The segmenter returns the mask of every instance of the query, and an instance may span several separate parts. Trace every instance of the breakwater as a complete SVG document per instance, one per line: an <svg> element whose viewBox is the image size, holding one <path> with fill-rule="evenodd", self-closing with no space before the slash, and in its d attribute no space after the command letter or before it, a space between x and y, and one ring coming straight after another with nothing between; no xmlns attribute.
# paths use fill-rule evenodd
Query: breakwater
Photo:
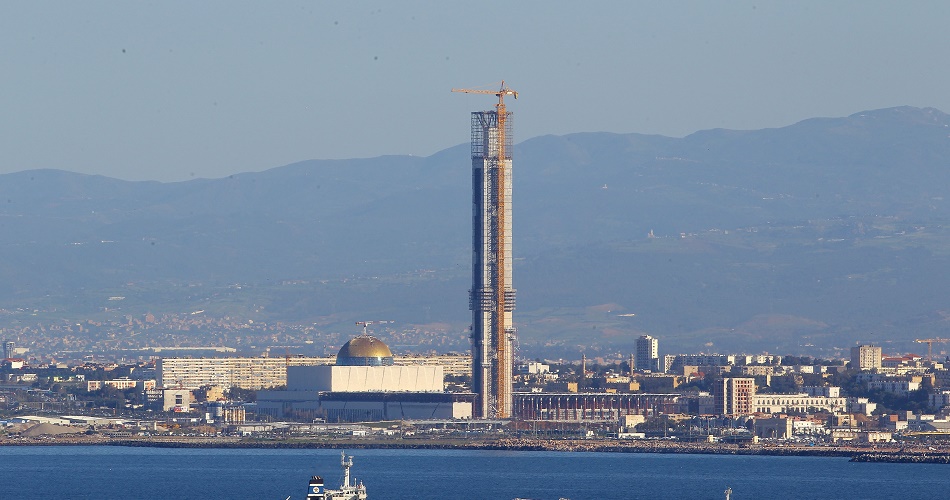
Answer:
<svg viewBox="0 0 950 500"><path fill-rule="evenodd" d="M560 440L556 439L540 440L503 438L495 440L431 439L424 438L383 440L379 439L277 439L271 440L249 439L228 439L114 439L98 441L97 445L136 447L176 448L273 449L423 449L575 452L688 454L840 457L851 457L862 450L845 446L770 446L709 443L679 443L671 441L619 442L612 440L593 439L587 440ZM55 444L94 444L77 440L73 443L60 442Z"/></svg>
<svg viewBox="0 0 950 500"><path fill-rule="evenodd" d="M872 453L859 453L852 456L850 462L872 462L895 463L939 464L950 464L950 454L942 453L886 453L874 452Z"/></svg>
<svg viewBox="0 0 950 500"><path fill-rule="evenodd" d="M58 446L62 445L173 448L264 449L425 449L467 450L580 452L730 455L848 457L853 462L929 463L950 463L950 447L942 446L934 449L918 446L913 448L879 445L872 450L867 447L846 445L802 446L792 445L704 443L685 443L673 441L622 441L602 439L535 439L513 438L485 439L455 439L440 437L422 437L381 439L349 437L345 438L294 438L260 439L229 437L185 437L111 438L101 436L81 436L69 435L26 438L0 438L0 446Z"/></svg>

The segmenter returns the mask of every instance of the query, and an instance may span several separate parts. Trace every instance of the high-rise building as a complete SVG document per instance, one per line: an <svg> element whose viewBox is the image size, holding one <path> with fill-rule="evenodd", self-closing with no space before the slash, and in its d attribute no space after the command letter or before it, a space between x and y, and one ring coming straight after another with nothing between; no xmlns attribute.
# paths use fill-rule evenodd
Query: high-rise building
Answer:
<svg viewBox="0 0 950 500"><path fill-rule="evenodd" d="M3 340L3 358L6 359L13 358L15 354L15 342L8 340Z"/></svg>
<svg viewBox="0 0 950 500"><path fill-rule="evenodd" d="M716 413L720 415L733 416L747 415L752 413L753 403L753 397L756 391L754 378L724 378L714 386L714 400Z"/></svg>
<svg viewBox="0 0 950 500"><path fill-rule="evenodd" d="M472 287L469 294L470 308L473 312L472 334L473 389L476 394L475 416L483 418L510 418L512 407L513 342L515 331L512 317L515 306L515 290L512 285L512 161L511 157L512 131L511 113L507 112L503 101L506 94L517 98L517 94L502 83L501 89L496 91L453 89L453 91L495 95L499 99L494 111L472 112L471 117L471 146L473 194L473 250Z"/></svg>
<svg viewBox="0 0 950 500"><path fill-rule="evenodd" d="M882 364L882 349L880 346L866 345L851 347L851 363L852 369L862 370L862 371L881 368Z"/></svg>
<svg viewBox="0 0 950 500"><path fill-rule="evenodd" d="M636 351L635 366L638 371L651 371L656 372L660 371L660 367L658 351L658 339L648 335L641 335L636 342Z"/></svg>

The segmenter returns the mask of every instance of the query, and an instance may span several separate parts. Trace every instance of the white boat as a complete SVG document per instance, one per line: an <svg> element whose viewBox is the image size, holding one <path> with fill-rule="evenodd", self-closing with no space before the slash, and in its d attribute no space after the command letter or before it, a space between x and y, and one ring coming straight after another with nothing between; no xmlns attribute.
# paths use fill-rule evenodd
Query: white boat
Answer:
<svg viewBox="0 0 950 500"><path fill-rule="evenodd" d="M345 452L341 452L341 466L344 472L342 486L338 489L329 489L325 488L324 481L321 476L312 476L308 486L308 493L306 498L309 500L363 500L367 499L367 493L366 488L362 482L351 478L350 469L353 465L353 456L345 456Z"/></svg>

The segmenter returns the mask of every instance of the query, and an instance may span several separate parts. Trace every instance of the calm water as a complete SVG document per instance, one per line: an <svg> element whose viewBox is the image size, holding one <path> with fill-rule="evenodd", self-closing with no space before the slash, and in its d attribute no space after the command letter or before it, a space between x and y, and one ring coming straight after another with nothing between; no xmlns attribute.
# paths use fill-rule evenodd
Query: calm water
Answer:
<svg viewBox="0 0 950 500"><path fill-rule="evenodd" d="M947 498L950 494L950 465L853 464L842 458L528 452L405 450L355 450L354 475L367 485L371 500L400 499L511 499L517 497L548 499L722 499L726 486L733 489L732 499L782 499ZM105 499L244 499L265 500L304 499L309 476L320 473L331 486L340 483L339 451L327 450L203 450L101 447L0 447L0 500Z"/></svg>

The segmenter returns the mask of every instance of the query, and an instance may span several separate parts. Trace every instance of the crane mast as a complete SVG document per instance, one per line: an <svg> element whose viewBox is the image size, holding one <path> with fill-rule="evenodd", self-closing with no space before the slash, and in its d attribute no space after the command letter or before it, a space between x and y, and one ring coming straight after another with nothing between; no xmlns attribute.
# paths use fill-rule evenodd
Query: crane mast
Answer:
<svg viewBox="0 0 950 500"><path fill-rule="evenodd" d="M460 89L453 87L452 92L493 95L497 97L494 139L488 133L489 141L494 143L487 148L494 153L494 215L493 254L494 264L492 282L492 340L495 362L491 369L493 379L490 390L486 387L473 387L480 399L482 417L510 418L511 404L512 352L508 321L504 320L506 313L514 309L514 292L508 285L510 279L506 267L512 264L507 261L508 245L510 236L507 232L509 227L507 199L509 191L507 165L507 125L508 114L504 101L505 96L510 95L517 99L519 94L505 85L502 80L499 90ZM473 284L473 309L480 310L483 290ZM482 357L473 355L473 362ZM480 380L481 376L476 374L475 381ZM483 401L489 397L494 401ZM480 367L474 367L476 373ZM509 304L509 293L512 299ZM486 339L477 339L482 342Z"/></svg>
<svg viewBox="0 0 950 500"><path fill-rule="evenodd" d="M943 343L950 342L950 339L942 338L931 338L929 339L915 339L915 343L926 343L928 347L928 352L927 361L933 361L932 354L932 343Z"/></svg>
<svg viewBox="0 0 950 500"><path fill-rule="evenodd" d="M367 326L375 324L390 324L395 322L392 320L379 320L375 321L357 321L354 323L358 326L362 326L362 336L368 336L367 330Z"/></svg>

